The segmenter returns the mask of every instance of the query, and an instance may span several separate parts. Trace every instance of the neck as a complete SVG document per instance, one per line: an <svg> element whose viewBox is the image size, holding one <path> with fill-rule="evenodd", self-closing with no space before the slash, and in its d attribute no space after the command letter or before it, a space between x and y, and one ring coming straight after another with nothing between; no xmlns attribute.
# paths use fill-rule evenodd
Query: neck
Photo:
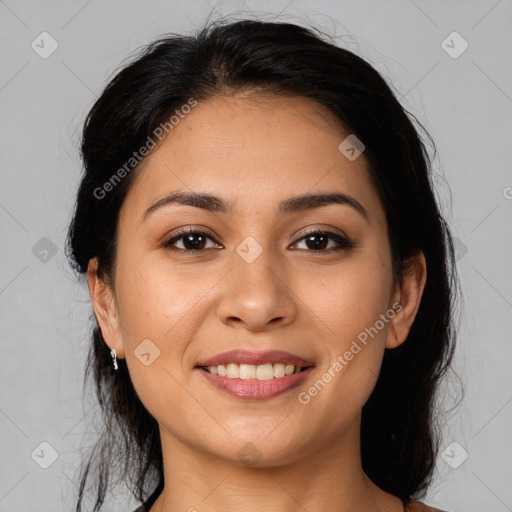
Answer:
<svg viewBox="0 0 512 512"><path fill-rule="evenodd" d="M401 500L377 487L366 475L362 469L359 438L360 424L358 419L344 435L315 446L311 454L279 465L262 459L253 467L240 466L240 461L225 460L183 443L161 428L165 487L150 512L187 512L239 510L246 512L266 510L274 512L286 512L328 510L343 512L367 511L378 512L404 512Z"/></svg>

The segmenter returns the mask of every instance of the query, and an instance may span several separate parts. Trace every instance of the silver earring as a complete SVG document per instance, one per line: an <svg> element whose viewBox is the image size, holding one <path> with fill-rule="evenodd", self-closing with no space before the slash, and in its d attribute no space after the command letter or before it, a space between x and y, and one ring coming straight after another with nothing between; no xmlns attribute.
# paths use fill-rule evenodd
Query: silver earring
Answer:
<svg viewBox="0 0 512 512"><path fill-rule="evenodd" d="M112 356L113 366L114 370L118 370L118 365L117 361L116 350L114 349L113 348L110 352L111 358Z"/></svg>

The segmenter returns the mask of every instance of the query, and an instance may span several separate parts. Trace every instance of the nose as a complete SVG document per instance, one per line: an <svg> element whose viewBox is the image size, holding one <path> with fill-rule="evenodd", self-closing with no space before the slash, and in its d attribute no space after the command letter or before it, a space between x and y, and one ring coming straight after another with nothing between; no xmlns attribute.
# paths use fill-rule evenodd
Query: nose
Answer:
<svg viewBox="0 0 512 512"><path fill-rule="evenodd" d="M264 251L253 263L248 263L236 253L234 255L233 268L221 282L219 292L221 297L217 307L217 316L222 323L231 327L245 328L247 330L257 332L286 326L294 322L297 314L297 304L294 294L287 281L285 271L272 263L267 255L270 251Z"/></svg>

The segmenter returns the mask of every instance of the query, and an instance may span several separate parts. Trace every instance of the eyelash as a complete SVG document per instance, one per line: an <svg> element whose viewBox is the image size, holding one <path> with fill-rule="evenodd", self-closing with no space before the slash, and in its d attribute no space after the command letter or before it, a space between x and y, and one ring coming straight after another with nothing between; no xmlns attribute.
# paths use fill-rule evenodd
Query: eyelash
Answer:
<svg viewBox="0 0 512 512"><path fill-rule="evenodd" d="M298 250L321 254L330 253L334 251L338 251L344 249L350 249L356 246L354 244L344 237L328 231L314 230L305 234L294 243L296 244L304 240L308 237L321 235L326 236L337 243L338 247L332 247L328 249L300 249ZM203 231L195 230L192 228L188 228L179 232L174 236L163 244L164 248L190 254L196 254L203 253L208 249L190 250L172 247L173 244L186 236L193 235L201 235L217 243L212 237Z"/></svg>

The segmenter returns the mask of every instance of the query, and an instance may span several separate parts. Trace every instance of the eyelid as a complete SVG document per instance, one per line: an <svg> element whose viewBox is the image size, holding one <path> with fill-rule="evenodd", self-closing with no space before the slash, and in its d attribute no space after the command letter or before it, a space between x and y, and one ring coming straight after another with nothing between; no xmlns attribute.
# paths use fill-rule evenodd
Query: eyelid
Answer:
<svg viewBox="0 0 512 512"><path fill-rule="evenodd" d="M350 241L349 237L341 230L331 225L326 224L322 224L322 225L310 228L305 228L297 233L294 237L298 240L303 238L309 234L324 233L328 235L333 235L346 240Z"/></svg>
<svg viewBox="0 0 512 512"><path fill-rule="evenodd" d="M316 254L328 254L332 252L350 249L356 247L356 244L351 241L345 234L341 234L327 230L328 229L313 228L313 229L298 236L297 240L292 244L295 245L304 241L308 236L319 235L323 235L335 242L338 246L323 250L305 249L297 249L301 251Z"/></svg>

